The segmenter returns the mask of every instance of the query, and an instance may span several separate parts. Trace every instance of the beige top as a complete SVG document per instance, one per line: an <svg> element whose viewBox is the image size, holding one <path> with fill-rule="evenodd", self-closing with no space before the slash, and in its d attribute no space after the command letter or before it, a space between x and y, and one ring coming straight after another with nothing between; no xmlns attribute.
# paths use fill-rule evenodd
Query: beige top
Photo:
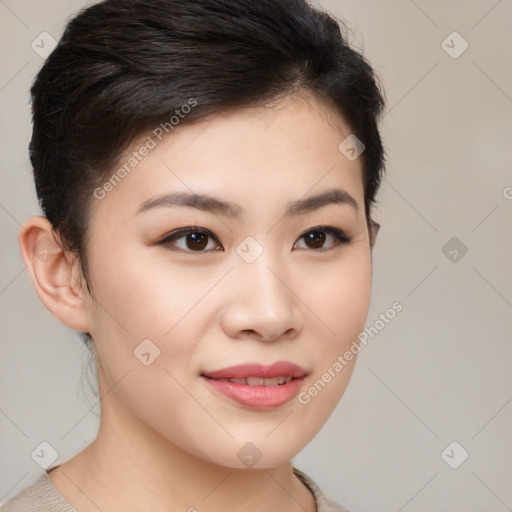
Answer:
<svg viewBox="0 0 512 512"><path fill-rule="evenodd" d="M58 490L48 476L48 472L55 468L50 468L45 472L32 484L21 491L7 502L4 506L0 507L0 512L77 512L66 500ZM319 488L310 477L295 468L292 468L295 474L311 491L315 497L317 512L351 512L332 501L327 499Z"/></svg>

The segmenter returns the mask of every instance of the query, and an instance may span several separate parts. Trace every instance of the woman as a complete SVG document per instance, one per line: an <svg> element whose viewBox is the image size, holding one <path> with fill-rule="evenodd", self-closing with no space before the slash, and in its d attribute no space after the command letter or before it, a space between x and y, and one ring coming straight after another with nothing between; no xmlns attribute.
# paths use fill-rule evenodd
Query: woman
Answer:
<svg viewBox="0 0 512 512"><path fill-rule="evenodd" d="M95 441L69 460L48 465L41 477L2 507L5 512L37 510L120 511L145 509L155 511L277 510L319 512L346 510L326 498L312 479L292 465L291 459L316 435L338 403L350 379L356 357L340 362L339 356L352 348L366 321L371 289L371 252L379 227L370 216L385 164L377 123L384 102L371 66L347 44L335 19L300 0L108 0L85 9L70 21L61 40L37 76L32 89L33 133L30 150L37 192L44 214L27 220L18 234L21 253L37 294L48 309L66 325L82 333L96 360L101 401L100 427Z"/></svg>

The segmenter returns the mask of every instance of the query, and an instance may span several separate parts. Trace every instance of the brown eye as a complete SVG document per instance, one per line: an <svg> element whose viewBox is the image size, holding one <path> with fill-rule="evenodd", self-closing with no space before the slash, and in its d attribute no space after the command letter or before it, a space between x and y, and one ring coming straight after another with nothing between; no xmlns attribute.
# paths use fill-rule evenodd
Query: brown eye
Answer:
<svg viewBox="0 0 512 512"><path fill-rule="evenodd" d="M334 248L340 245L347 244L351 241L351 237L349 237L343 232L337 228L323 227L318 227L310 230L302 235L301 235L300 239L304 239L306 242L307 248L319 250L329 250L330 248ZM334 239L334 244L327 248L328 249L323 248L325 242L328 235Z"/></svg>
<svg viewBox="0 0 512 512"><path fill-rule="evenodd" d="M167 247L171 250L182 250L186 252L206 252L205 250L208 246L208 242L210 238L216 240L212 233L201 229L189 227L189 228L182 229L172 233L159 242L158 245L163 245ZM180 245L176 244L176 241L180 240L182 239L185 241Z"/></svg>
<svg viewBox="0 0 512 512"><path fill-rule="evenodd" d="M322 231L311 231L304 235L304 239L306 240L308 244L311 243L310 247L313 248L321 248L324 244L326 237L326 233Z"/></svg>
<svg viewBox="0 0 512 512"><path fill-rule="evenodd" d="M191 233L185 236L187 247L199 250L205 249L208 244L208 235L201 233Z"/></svg>
<svg viewBox="0 0 512 512"><path fill-rule="evenodd" d="M221 250L220 244L215 236L209 231L192 227L189 227L172 232L156 244L162 245L171 250L192 253L208 252L212 250ZM344 232L336 228L328 227L316 227L301 235L300 239L304 239L306 243L306 249L311 249L317 251L324 251L336 248L341 245L350 243L351 237L347 236ZM329 237L334 240L326 249L324 246ZM217 242L217 246L215 243L208 250L209 240ZM183 240L180 244L176 242ZM294 248L298 245L296 241Z"/></svg>

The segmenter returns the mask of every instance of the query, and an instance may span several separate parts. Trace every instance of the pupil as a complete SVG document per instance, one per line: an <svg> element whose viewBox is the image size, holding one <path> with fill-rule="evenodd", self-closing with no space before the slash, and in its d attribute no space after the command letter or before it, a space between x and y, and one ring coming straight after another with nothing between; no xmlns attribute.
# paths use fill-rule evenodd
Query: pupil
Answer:
<svg viewBox="0 0 512 512"><path fill-rule="evenodd" d="M322 247L324 239L325 239L325 233L313 231L308 234L308 236L309 240L313 242L315 247ZM319 244L317 239L319 239Z"/></svg>
<svg viewBox="0 0 512 512"><path fill-rule="evenodd" d="M207 245L203 242L205 241L207 237L203 234L199 233L200 234L195 233L197 234L190 234L189 237L194 241L193 246L200 249L204 248ZM199 239L203 236L203 240ZM201 245L201 240L204 244Z"/></svg>

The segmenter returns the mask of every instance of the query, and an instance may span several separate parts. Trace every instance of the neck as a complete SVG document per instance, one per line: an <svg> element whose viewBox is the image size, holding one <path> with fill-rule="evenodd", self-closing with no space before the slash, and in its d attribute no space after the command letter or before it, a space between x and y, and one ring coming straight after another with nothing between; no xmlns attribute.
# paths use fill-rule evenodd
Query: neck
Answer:
<svg viewBox="0 0 512 512"><path fill-rule="evenodd" d="M182 449L136 418L109 393L103 397L100 426L97 437L88 447L50 474L53 482L72 506L81 512L97 512L98 508L109 512L150 509L154 512L193 512L205 510L212 512L231 510L257 511L264 510L286 510L292 512L314 512L316 508L313 495L293 472L291 461L271 469L242 468L229 468L210 462Z"/></svg>

